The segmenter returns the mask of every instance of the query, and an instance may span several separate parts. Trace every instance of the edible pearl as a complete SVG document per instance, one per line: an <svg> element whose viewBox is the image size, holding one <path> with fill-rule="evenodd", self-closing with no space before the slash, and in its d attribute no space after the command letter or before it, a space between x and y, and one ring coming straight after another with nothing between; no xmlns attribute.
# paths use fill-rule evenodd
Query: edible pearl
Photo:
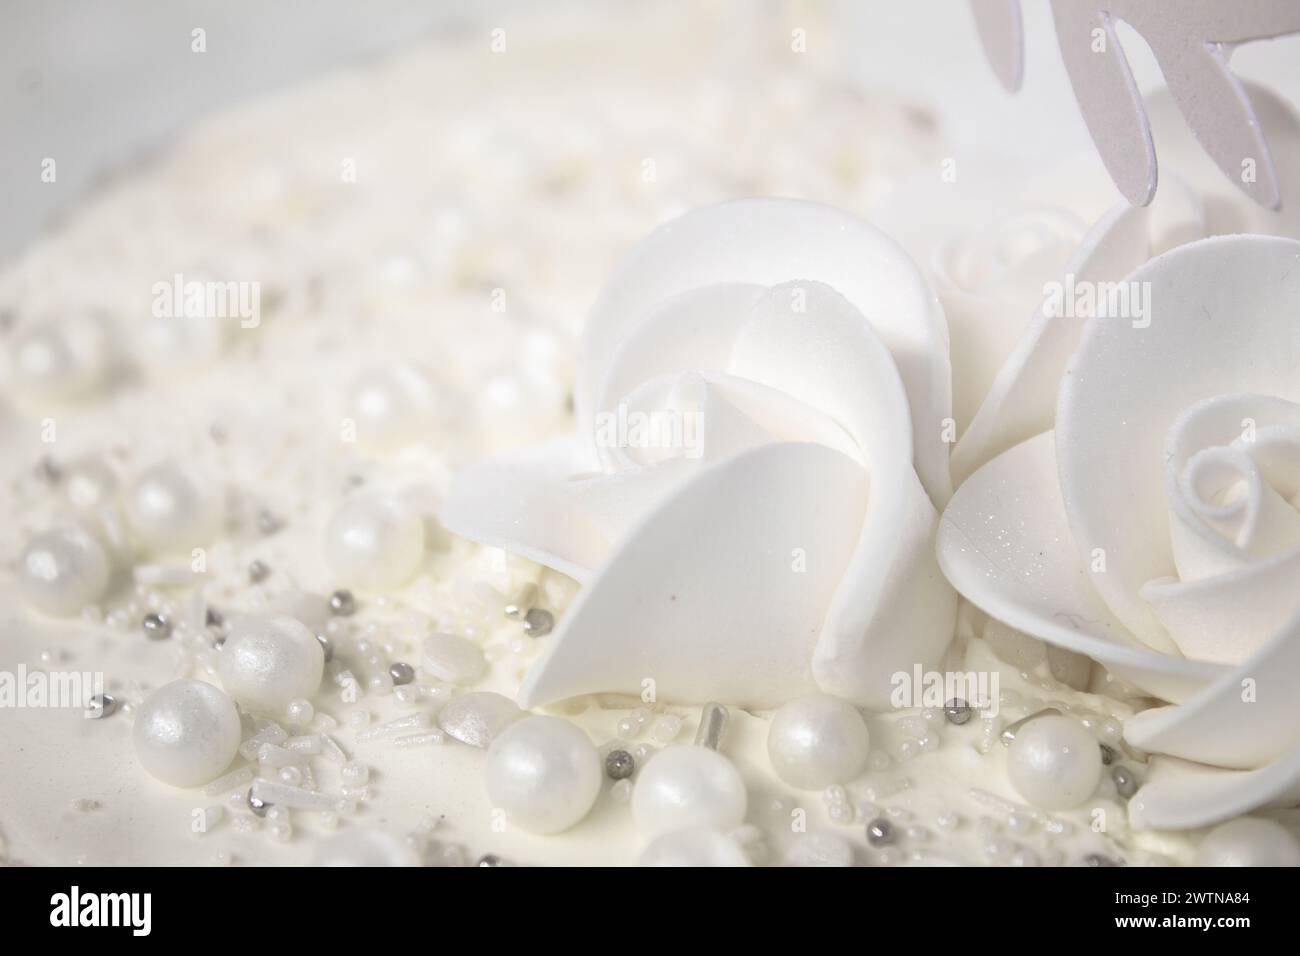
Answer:
<svg viewBox="0 0 1300 956"><path fill-rule="evenodd" d="M220 519L220 510L214 498L194 475L175 462L162 462L144 471L134 482L128 492L125 504L126 516L133 535L144 547L154 552L183 552L206 543L214 534Z"/></svg>
<svg viewBox="0 0 1300 956"><path fill-rule="evenodd" d="M1263 867L1300 867L1300 845L1287 829L1275 821L1258 818L1241 817L1218 826L1204 838L1197 850L1195 860L1197 866L1229 867L1236 866Z"/></svg>
<svg viewBox="0 0 1300 956"><path fill-rule="evenodd" d="M218 662L218 673L225 688L233 697L248 706L278 715L284 713L291 700L310 698L318 691L324 667L324 651L314 634L298 620L287 616L250 615L233 620Z"/></svg>
<svg viewBox="0 0 1300 956"><path fill-rule="evenodd" d="M389 833L362 827L352 827L331 836L320 844L313 859L313 865L320 867L414 867L420 864L418 856L409 843Z"/></svg>
<svg viewBox="0 0 1300 956"><path fill-rule="evenodd" d="M350 413L356 424L358 438L365 444L375 447L397 447L428 432L433 423L437 405L436 389L426 372L404 361L390 365L371 368L361 373L352 385L348 400Z"/></svg>
<svg viewBox="0 0 1300 956"><path fill-rule="evenodd" d="M776 711L771 723L767 742L769 758L778 776L789 785L806 790L820 790L834 783L845 783L857 777L865 770L869 751L869 731L858 710L847 702L827 695L815 694L788 702Z"/></svg>
<svg viewBox="0 0 1300 956"><path fill-rule="evenodd" d="M106 379L110 365L109 336L103 322L95 316L81 316L56 322L52 321L33 326L14 343L12 368L15 380L23 392L36 398L65 400L81 396L94 390Z"/></svg>
<svg viewBox="0 0 1300 956"><path fill-rule="evenodd" d="M740 774L728 759L710 748L697 745L670 746L652 757L641 770L632 796L632 813L638 829L647 837L655 837L665 833L690 827L709 827L725 830L736 827L744 820L747 804L746 788Z"/></svg>
<svg viewBox="0 0 1300 956"><path fill-rule="evenodd" d="M65 497L72 506L82 512L92 511L105 504L116 489L117 483L116 476L112 470L103 460L96 457L83 457L69 464L63 469L63 485Z"/></svg>
<svg viewBox="0 0 1300 956"><path fill-rule="evenodd" d="M509 822L533 833L550 834L568 829L584 817L594 804L601 788L602 772L598 753L584 732L572 724L559 718L531 716L512 724L495 739L488 750L486 774L488 792L494 806L504 810Z"/></svg>
<svg viewBox="0 0 1300 956"><path fill-rule="evenodd" d="M34 536L22 552L18 564L21 593L28 602L45 613L56 616L67 616L77 613L103 596L107 591L111 575L110 560L102 544L84 528L69 526L44 531Z"/></svg>
<svg viewBox="0 0 1300 956"><path fill-rule="evenodd" d="M240 746L241 728L239 715L230 698L217 687L199 680L183 679L166 684L146 698L137 711L133 731L134 746L138 760L152 776L173 786L195 787L216 779L232 762Z"/></svg>
<svg viewBox="0 0 1300 956"><path fill-rule="evenodd" d="M424 529L422 520L395 499L380 494L352 497L338 509L328 525L325 535L325 558L336 575L350 584L381 590L401 585L413 576L422 561L424 549Z"/></svg>
<svg viewBox="0 0 1300 956"><path fill-rule="evenodd" d="M1015 789L1030 803L1051 810L1063 810L1076 806L1091 796L1101 779L1102 761L1097 741L1077 720L1062 716L1045 716L1033 720L1021 727L1009 747L1008 774Z"/></svg>
<svg viewBox="0 0 1300 956"><path fill-rule="evenodd" d="M638 865L644 867L749 867L751 863L741 846L731 837L705 826L667 832L659 836L646 847L638 860Z"/></svg>

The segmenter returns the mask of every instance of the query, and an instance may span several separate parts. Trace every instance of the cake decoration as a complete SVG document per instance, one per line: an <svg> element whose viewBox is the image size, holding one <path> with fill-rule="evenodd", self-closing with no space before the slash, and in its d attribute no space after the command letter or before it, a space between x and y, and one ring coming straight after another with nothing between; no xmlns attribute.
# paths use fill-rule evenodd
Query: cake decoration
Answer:
<svg viewBox="0 0 1300 956"><path fill-rule="evenodd" d="M1227 178L1262 206L1278 209L1283 201L1278 172L1244 86L1227 66L1233 50L1244 43L1300 32L1300 10L1286 0L1271 0L1227 7L1215 0L1111 0L1103 5L1091 0L1053 0L1051 6L1061 53L1080 110L1102 160L1117 188L1131 204L1145 206L1154 198L1157 186L1157 158L1145 109L1114 27L1119 20L1133 27L1151 47L1178 108L1201 145ZM1023 76L1023 30L1018 0L971 0L979 35L997 77L1008 90L1018 90Z"/></svg>

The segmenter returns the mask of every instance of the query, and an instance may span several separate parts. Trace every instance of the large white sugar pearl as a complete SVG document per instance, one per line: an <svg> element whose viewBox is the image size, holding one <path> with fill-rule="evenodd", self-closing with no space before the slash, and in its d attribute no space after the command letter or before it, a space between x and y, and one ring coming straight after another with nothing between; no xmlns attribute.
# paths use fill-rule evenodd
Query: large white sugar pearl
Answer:
<svg viewBox="0 0 1300 956"><path fill-rule="evenodd" d="M148 550L158 553L187 552L208 542L214 534L220 521L221 510L215 495L197 475L175 462L165 461L148 468L138 476L127 491L125 507L128 524L135 539Z"/></svg>
<svg viewBox="0 0 1300 956"><path fill-rule="evenodd" d="M185 679L174 681L160 688L146 698L137 711L133 729L134 745L138 760L152 776L173 786L192 787L208 783L222 774L234 759L241 740L240 717L230 698L218 688L202 681Z"/></svg>
<svg viewBox="0 0 1300 956"><path fill-rule="evenodd" d="M776 711L769 729L768 748L769 758L778 776L789 785L806 790L819 790L836 783L846 783L865 771L869 750L869 733L861 714L851 703L827 695L815 694L788 702Z"/></svg>
<svg viewBox="0 0 1300 956"><path fill-rule="evenodd" d="M20 591L28 602L41 611L56 616L69 616L77 613L87 605L98 601L107 591L111 577L111 562L102 544L89 532L76 525L51 529L37 534L28 543L19 557L18 576Z"/></svg>
<svg viewBox="0 0 1300 956"><path fill-rule="evenodd" d="M752 864L741 847L732 837L709 828L695 827L662 834L647 845L638 859L638 866L647 867L747 867Z"/></svg>
<svg viewBox="0 0 1300 956"><path fill-rule="evenodd" d="M1008 772L1012 785L1029 802L1044 809L1061 810L1076 806L1092 795L1101 777L1102 761L1098 742L1078 720L1062 716L1044 716L1032 720L1019 729L1008 753Z"/></svg>
<svg viewBox="0 0 1300 956"><path fill-rule="evenodd" d="M348 398L349 411L356 424L357 436L362 443L377 447L396 447L427 434L434 423L438 403L435 385L425 371L407 362L396 363L370 368L362 372L353 383Z"/></svg>
<svg viewBox="0 0 1300 956"><path fill-rule="evenodd" d="M1241 817L1222 824L1205 836L1196 852L1195 864L1199 866L1230 867L1237 866L1262 867L1300 867L1300 845L1287 829L1275 821L1257 818Z"/></svg>
<svg viewBox="0 0 1300 956"><path fill-rule="evenodd" d="M326 561L342 583L372 589L396 588L411 578L419 568L424 552L424 530L422 518L393 497L381 495L357 495L345 501L334 514L326 529L324 549Z"/></svg>
<svg viewBox="0 0 1300 956"><path fill-rule="evenodd" d="M648 837L690 827L708 827L723 830L733 829L743 821L747 806L747 793L740 774L728 759L710 748L696 745L670 746L652 757L642 769L634 787L631 804L634 819L639 831Z"/></svg>
<svg viewBox="0 0 1300 956"><path fill-rule="evenodd" d="M512 724L495 739L488 750L486 774L488 794L495 808L504 809L507 823L534 833L551 834L568 829L584 817L593 805L601 789L602 771L598 753L584 732L567 721L554 717L531 716Z"/></svg>
<svg viewBox="0 0 1300 956"><path fill-rule="evenodd" d="M108 333L102 320L94 316L76 316L57 321L47 321L33 326L18 337L14 345L12 367L15 383L23 394L36 398L65 400L82 396L94 390L106 380L111 363L111 352Z"/></svg>
<svg viewBox="0 0 1300 956"><path fill-rule="evenodd" d="M319 689L324 666L324 654L320 642L300 620L283 615L248 615L232 620L229 633L219 655L218 672L224 687L234 698L249 707L280 715L291 700L313 697Z"/></svg>
<svg viewBox="0 0 1300 956"><path fill-rule="evenodd" d="M407 841L388 832L355 826L332 835L319 844L313 859L313 865L320 867L413 867L421 865L417 853Z"/></svg>

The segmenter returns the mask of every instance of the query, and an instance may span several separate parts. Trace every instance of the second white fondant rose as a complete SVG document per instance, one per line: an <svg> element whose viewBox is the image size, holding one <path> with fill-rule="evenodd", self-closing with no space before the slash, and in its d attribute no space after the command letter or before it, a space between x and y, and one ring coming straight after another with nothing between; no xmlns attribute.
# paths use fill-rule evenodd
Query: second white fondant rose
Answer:
<svg viewBox="0 0 1300 956"><path fill-rule="evenodd" d="M980 607L1016 629L1093 658L1171 706L1147 710L1126 722L1126 741L1156 755L1152 777L1129 804L1135 825L1184 828L1209 824L1267 805L1295 805L1300 796L1300 383L1300 241L1236 234L1183 245L1135 270L1125 281L1143 286L1150 303L1149 323L1097 317L1083 325L1078 348L1066 367L1051 429L1015 446L976 471L957 491L944 514L939 537L940 562L955 587Z"/></svg>
<svg viewBox="0 0 1300 956"><path fill-rule="evenodd" d="M662 226L633 250L604 289L587 322L578 369L575 434L479 464L459 475L439 516L448 528L466 537L513 551L576 577L584 586L519 691L525 707L590 692L642 693L651 680L660 699L770 706L817 689L864 704L885 705L893 672L936 663L952 636L956 602L933 557L937 512L950 494L944 426L951 412L947 337L941 309L909 257L887 237L849 215L823 206L788 200L747 200L701 209Z"/></svg>

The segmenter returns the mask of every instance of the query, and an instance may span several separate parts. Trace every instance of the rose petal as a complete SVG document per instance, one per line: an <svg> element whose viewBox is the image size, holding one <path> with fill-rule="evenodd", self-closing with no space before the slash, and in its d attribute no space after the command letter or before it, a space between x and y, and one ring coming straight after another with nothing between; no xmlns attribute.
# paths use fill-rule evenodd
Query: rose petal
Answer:
<svg viewBox="0 0 1300 956"><path fill-rule="evenodd" d="M1080 338L1087 317L1050 317L1040 308L995 378L982 405L953 452L951 464L954 481L959 485L973 470L1015 444L1052 427L1059 387L1067 364ZM1111 210L1087 233L1062 274L1048 278L1062 282L1072 274L1076 285L1120 280L1149 257L1148 210L1122 205Z"/></svg>
<svg viewBox="0 0 1300 956"><path fill-rule="evenodd" d="M1223 671L1223 667L1156 653L1139 643L1098 597L1093 585L1096 578L1082 562L1073 544L1060 493L1053 435L1049 431L1016 446L979 470L958 488L940 522L937 548L940 565L953 586L973 603L997 619L1025 633L1098 660L1122 678L1165 700L1185 700Z"/></svg>
<svg viewBox="0 0 1300 956"><path fill-rule="evenodd" d="M1150 327L1136 327L1129 320L1089 320L1062 387L1056 417L1056 439L1063 497L1075 541L1082 555L1106 554L1107 573L1094 575L1092 583L1117 617L1148 645L1167 650L1170 638L1140 591L1147 582L1174 574L1162 456L1159 452L1168 427L1185 408L1206 397L1241 391L1244 383L1253 391L1295 401L1300 395L1294 357L1300 352L1300 326L1293 317L1300 296L1300 242L1259 236L1223 236L1185 245L1154 259L1127 277L1129 282L1149 283Z"/></svg>
<svg viewBox="0 0 1300 956"><path fill-rule="evenodd" d="M836 451L813 444L780 443L752 450L702 470L646 516L640 525L627 535L569 609L543 657L530 669L519 691L519 703L526 708L593 691L641 694L644 680L653 680L658 700L720 700L744 706L770 706L815 689L810 662L826 608L853 552L867 499L867 479L860 464ZM806 557L806 572L795 571L800 552Z"/></svg>
<svg viewBox="0 0 1300 956"><path fill-rule="evenodd" d="M854 556L828 610L813 664L818 683L827 692L871 706L884 706L889 701L889 677L896 671L935 663L952 638L957 603L937 567L932 544L937 515L912 466L912 440L906 396L888 350L859 311L835 291L818 283L803 282L777 286L761 301L734 346L730 369L739 376L759 382L827 413L856 441L870 477L871 492Z"/></svg>
<svg viewBox="0 0 1300 956"><path fill-rule="evenodd" d="M1128 741L1141 749L1235 769L1253 769L1261 767L1300 743L1300 695L1295 692L1300 683L1300 617L1293 613L1285 625L1275 631L1259 653L1245 663L1222 674L1213 683L1179 706L1145 711L1129 719L1124 730Z"/></svg>
<svg viewBox="0 0 1300 956"><path fill-rule="evenodd" d="M1265 807L1289 807L1300 803L1300 748L1295 748L1262 769L1245 771L1216 768L1169 758L1152 758L1150 779L1129 802L1129 819L1131 827L1145 829L1188 829L1208 826Z"/></svg>
<svg viewBox="0 0 1300 956"><path fill-rule="evenodd" d="M943 502L950 492L946 446L939 440L944 420L952 414L947 335L940 306L911 259L890 238L845 212L817 204L792 200L756 199L729 202L696 210L660 227L628 253L592 309L584 336L576 386L576 405L580 432L590 432L599 392L620 344L650 311L672 295L721 283L744 283L770 286L792 280L827 283L841 293L867 317L892 354L910 400L917 471L933 500Z"/></svg>

